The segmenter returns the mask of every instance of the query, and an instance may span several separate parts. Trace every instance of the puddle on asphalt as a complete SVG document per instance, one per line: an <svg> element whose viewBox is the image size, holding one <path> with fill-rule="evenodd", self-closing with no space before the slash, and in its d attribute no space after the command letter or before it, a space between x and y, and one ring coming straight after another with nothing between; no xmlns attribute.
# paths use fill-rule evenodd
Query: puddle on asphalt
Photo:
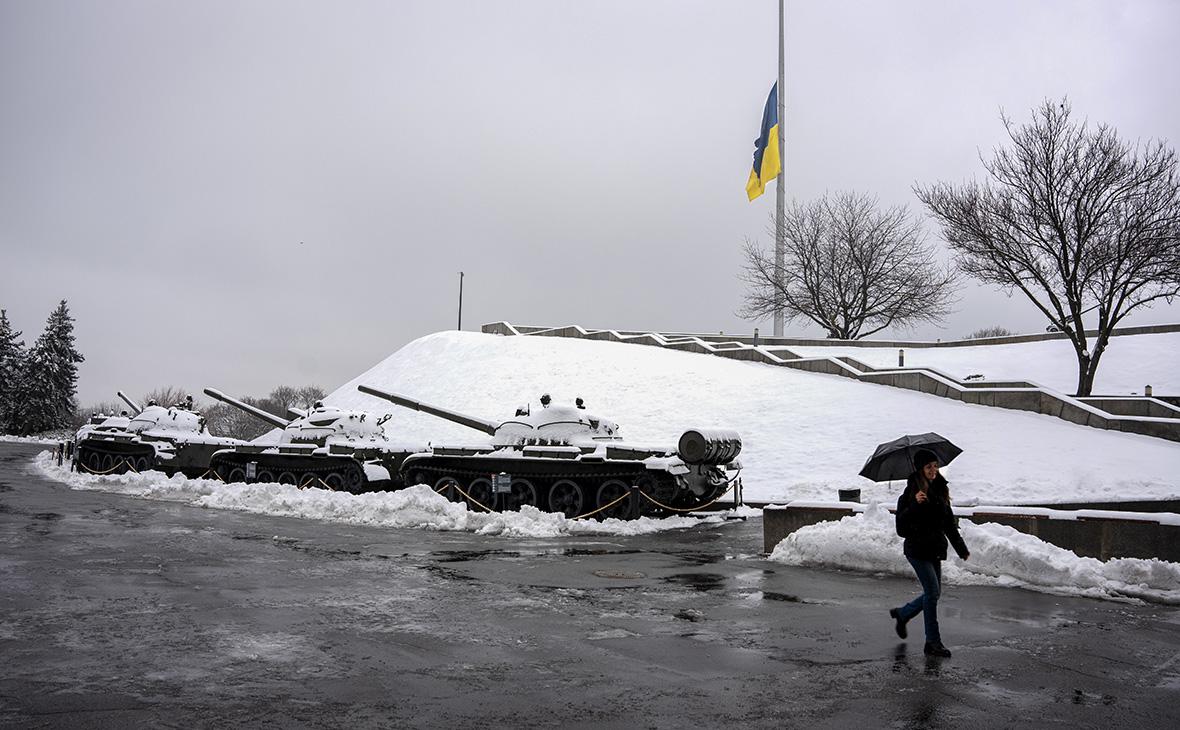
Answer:
<svg viewBox="0 0 1180 730"><path fill-rule="evenodd" d="M449 551L436 551L429 553L429 557L440 563L473 561L480 560L490 557L521 558L523 554L517 551L493 550L451 550Z"/></svg>
<svg viewBox="0 0 1180 730"><path fill-rule="evenodd" d="M663 578L666 582L678 584L700 591L707 591L719 589L723 586L726 580L726 575L715 573L682 573L667 576Z"/></svg>
<svg viewBox="0 0 1180 730"><path fill-rule="evenodd" d="M643 551L635 549L619 549L597 548L565 548L560 554L567 557L584 556L618 555L629 554L637 554Z"/></svg>

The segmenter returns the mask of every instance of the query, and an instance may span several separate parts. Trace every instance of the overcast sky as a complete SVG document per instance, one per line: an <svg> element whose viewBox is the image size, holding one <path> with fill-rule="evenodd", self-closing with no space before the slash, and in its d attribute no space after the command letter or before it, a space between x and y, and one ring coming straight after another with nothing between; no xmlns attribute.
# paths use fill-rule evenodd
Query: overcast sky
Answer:
<svg viewBox="0 0 1180 730"><path fill-rule="evenodd" d="M82 402L111 400L117 388L136 394L166 384L262 395L277 384L337 386L418 336L455 327L459 270L465 271L463 328L493 321L638 329L746 332L771 325L739 320L741 241L765 236L775 194L747 203L744 189L764 102L777 71L775 0L718 1L518 2L228 2L4 0L0 7L0 305L31 343L58 299L66 298L77 320ZM1003 140L1000 109L1025 122L1039 100L1069 95L1076 115L1115 126L1125 138L1179 140L1180 3L1137 1L914 2L788 2L786 116L787 196L807 200L828 191L855 189L921 212L910 188L915 182L962 181L981 173L979 155ZM983 325L1038 332L1045 324L1025 301L968 282L957 313L944 324L907 333L912 337L958 338ZM1131 324L1180 320L1179 303L1131 317ZM797 322L789 333L822 334Z"/></svg>

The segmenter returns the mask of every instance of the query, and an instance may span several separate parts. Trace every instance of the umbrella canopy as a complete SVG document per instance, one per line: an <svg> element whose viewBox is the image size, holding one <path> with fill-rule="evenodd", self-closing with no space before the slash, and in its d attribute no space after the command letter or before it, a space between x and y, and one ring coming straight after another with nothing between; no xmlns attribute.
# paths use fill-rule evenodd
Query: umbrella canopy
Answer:
<svg viewBox="0 0 1180 730"><path fill-rule="evenodd" d="M948 464L961 453L961 449L939 434L933 432L919 435L907 435L886 443L879 445L860 471L860 475L878 482L907 478L915 469L913 462L914 456L921 450L931 451L942 465Z"/></svg>

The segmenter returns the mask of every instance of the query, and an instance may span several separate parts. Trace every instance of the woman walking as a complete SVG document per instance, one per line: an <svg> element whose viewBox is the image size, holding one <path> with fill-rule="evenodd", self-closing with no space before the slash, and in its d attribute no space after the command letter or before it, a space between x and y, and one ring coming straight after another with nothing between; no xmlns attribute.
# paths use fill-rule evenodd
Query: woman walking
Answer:
<svg viewBox="0 0 1180 730"><path fill-rule="evenodd" d="M937 604L941 591L941 562L946 559L948 538L961 559L968 560L969 552L959 532L950 504L948 483L938 471L940 465L936 456L931 451L921 450L914 457L915 471L908 477L906 489L898 500L896 512L896 532L904 539L904 555L913 568L924 592L911 602L889 611L899 638L906 639L906 623L920 612L924 615L925 641L924 652L928 655L949 657L952 653L942 644L937 617Z"/></svg>

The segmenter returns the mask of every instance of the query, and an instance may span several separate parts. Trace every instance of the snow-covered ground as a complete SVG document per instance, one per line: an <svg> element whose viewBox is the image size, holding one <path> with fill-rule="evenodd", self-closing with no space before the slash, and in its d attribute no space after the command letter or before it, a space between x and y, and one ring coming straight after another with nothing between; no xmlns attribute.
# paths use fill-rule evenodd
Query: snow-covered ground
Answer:
<svg viewBox="0 0 1180 730"><path fill-rule="evenodd" d="M17 443L27 443L53 445L57 444L59 440L38 436L21 436L0 434L0 442Z"/></svg>
<svg viewBox="0 0 1180 730"><path fill-rule="evenodd" d="M1076 392L1077 374L1076 356L1068 339L1016 344L935 348L905 348L905 366L934 368L961 379L969 375L982 374L989 380L1018 380L1029 381L1066 393ZM1143 395L1144 385L1152 385L1154 394L1180 396L1180 332L1119 336L1112 339L1100 362L1093 392L1097 395ZM874 367L898 367L898 349L893 347L792 346L787 349L802 357L849 356Z"/></svg>
<svg viewBox="0 0 1180 730"><path fill-rule="evenodd" d="M984 584L1022 587L1054 593L1116 599L1143 599L1180 605L1180 564L1151 559L1114 559L1105 562L1082 557L1006 526L960 520L960 530L971 554L965 562L952 554L943 567L943 578L949 584ZM800 566L832 567L909 576L914 573L902 555L902 539L896 535L893 515L880 503L860 514L801 528L779 543L768 558L773 561Z"/></svg>
<svg viewBox="0 0 1180 730"><path fill-rule="evenodd" d="M1048 416L963 403L906 390L773 366L631 344L546 337L510 337L451 331L418 338L333 393L325 400L335 406L394 414L384 428L397 440L472 443L485 438L481 433L362 394L355 389L361 383L487 419L505 420L521 405L550 392L558 403L584 397L589 411L618 422L627 440L674 445L682 432L691 427L727 427L742 433L745 496L751 500L833 499L838 488L859 487L867 500L895 500L902 483L876 484L856 475L876 445L908 433L940 432L965 451L946 471L956 504L1004 504L1180 498L1180 443L1074 425ZM1179 339L1153 340L1171 348Z"/></svg>
<svg viewBox="0 0 1180 730"><path fill-rule="evenodd" d="M382 492L354 495L315 488L301 489L290 485L225 483L216 480L187 478L180 474L170 477L155 471L102 476L70 472L68 465L59 467L48 451L35 457L33 468L46 477L65 483L74 489L109 492L147 499L174 501L201 507L381 527L429 529L511 537L545 538L566 535L633 535L696 527L704 522L715 523L723 520L721 516L631 520L571 520L560 514L548 513L527 506L518 513L489 513L467 509L464 504L452 503L426 486L417 486L394 492ZM740 513L746 516L760 515L760 511L745 507Z"/></svg>

